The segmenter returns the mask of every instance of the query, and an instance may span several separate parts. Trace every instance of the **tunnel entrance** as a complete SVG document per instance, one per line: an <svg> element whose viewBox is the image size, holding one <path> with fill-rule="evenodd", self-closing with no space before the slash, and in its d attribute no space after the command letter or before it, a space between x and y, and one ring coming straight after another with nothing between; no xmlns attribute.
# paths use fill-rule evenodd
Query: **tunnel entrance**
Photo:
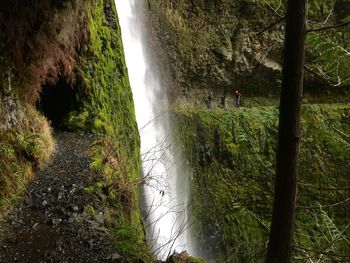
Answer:
<svg viewBox="0 0 350 263"><path fill-rule="evenodd" d="M63 129L62 122L72 110L77 110L77 91L72 85L68 83L66 78L61 76L54 84L44 84L41 89L40 98L37 104L38 109L51 123L51 127Z"/></svg>

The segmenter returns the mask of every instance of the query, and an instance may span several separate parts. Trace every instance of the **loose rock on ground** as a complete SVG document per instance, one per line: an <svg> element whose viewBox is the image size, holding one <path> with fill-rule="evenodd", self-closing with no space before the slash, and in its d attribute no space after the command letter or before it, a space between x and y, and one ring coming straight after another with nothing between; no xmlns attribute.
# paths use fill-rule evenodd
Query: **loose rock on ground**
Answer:
<svg viewBox="0 0 350 263"><path fill-rule="evenodd" d="M89 159L86 155L87 150L93 141L93 135L64 132L55 132L57 143L57 150L51 162L40 172L29 186L24 200L3 219L5 229L0 242L0 263L23 262L85 262L121 262L122 260L118 253L114 249L107 230L104 226L103 217L106 209L98 196L86 193L85 188L93 184L98 175L89 168ZM92 203L97 207L97 212L102 221L92 218L84 213L86 207Z"/></svg>

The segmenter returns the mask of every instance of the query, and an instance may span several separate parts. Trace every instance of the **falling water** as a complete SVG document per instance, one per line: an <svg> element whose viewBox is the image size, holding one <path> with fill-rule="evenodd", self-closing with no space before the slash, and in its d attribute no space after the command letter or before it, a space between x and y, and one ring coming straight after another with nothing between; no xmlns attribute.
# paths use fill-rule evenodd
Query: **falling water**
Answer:
<svg viewBox="0 0 350 263"><path fill-rule="evenodd" d="M141 138L141 147L143 167L143 173L147 183L144 189L145 202L144 209L146 213L147 231L149 243L152 250L162 260L174 250L179 252L186 250L193 254L193 250L189 241L189 234L187 230L189 224L186 213L188 191L185 170L176 157L176 149L171 133L171 127L167 110L167 87L162 84L155 66L150 64L143 38L145 21L142 14L144 0L115 0L121 26L126 62L134 98L137 121Z"/></svg>

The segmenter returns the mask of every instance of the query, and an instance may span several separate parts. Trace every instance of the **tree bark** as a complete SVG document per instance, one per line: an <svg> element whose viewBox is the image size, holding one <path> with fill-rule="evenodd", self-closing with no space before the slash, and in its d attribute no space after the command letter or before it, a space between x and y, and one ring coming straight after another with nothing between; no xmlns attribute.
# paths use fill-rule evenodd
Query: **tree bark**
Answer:
<svg viewBox="0 0 350 263"><path fill-rule="evenodd" d="M300 134L300 123L301 101L303 86L303 73L305 42L306 30L305 31L306 9L306 0L288 0L286 23L285 43L282 86L282 90L280 102L279 131L277 152L276 157L276 173L274 198L271 228L267 253L265 263L286 263L291 261L293 234L296 201L297 183L298 161Z"/></svg>

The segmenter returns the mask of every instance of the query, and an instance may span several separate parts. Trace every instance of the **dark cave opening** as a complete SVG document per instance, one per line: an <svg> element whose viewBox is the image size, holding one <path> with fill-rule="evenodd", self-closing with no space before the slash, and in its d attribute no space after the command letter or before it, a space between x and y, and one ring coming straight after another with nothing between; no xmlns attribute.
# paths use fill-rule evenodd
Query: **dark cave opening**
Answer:
<svg viewBox="0 0 350 263"><path fill-rule="evenodd" d="M55 128L63 129L63 121L68 115L72 111L77 109L77 92L75 88L69 83L65 77L60 76L57 81L53 84L44 84L41 89L40 98L37 104L38 110L43 113L46 118L51 122L51 126Z"/></svg>

